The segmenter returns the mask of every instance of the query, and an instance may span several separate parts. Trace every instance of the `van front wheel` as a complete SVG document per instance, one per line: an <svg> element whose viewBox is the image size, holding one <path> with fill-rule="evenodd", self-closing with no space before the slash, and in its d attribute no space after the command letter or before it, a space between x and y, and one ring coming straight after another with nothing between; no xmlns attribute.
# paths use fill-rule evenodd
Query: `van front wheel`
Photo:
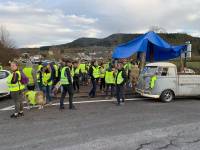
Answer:
<svg viewBox="0 0 200 150"><path fill-rule="evenodd" d="M174 98L174 94L173 91L169 90L164 90L166 91L163 91L160 97L161 101L165 103L171 102Z"/></svg>

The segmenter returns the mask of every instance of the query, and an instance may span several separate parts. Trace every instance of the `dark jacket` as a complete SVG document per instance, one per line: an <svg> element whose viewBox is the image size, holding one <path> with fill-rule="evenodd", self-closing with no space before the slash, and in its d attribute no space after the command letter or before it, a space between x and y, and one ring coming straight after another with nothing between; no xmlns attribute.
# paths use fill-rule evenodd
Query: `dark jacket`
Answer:
<svg viewBox="0 0 200 150"><path fill-rule="evenodd" d="M93 67L96 67L92 65L91 65L88 71L88 74L91 78L91 80L95 80L94 76L93 75Z"/></svg>
<svg viewBox="0 0 200 150"><path fill-rule="evenodd" d="M13 76L11 82L11 84L15 84L19 81L19 77L18 73L15 72L17 71L13 72Z"/></svg>

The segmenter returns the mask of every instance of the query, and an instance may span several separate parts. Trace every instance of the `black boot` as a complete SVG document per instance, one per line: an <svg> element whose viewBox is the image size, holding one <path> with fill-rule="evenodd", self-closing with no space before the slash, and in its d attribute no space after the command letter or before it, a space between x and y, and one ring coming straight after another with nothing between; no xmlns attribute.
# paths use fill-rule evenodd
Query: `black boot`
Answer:
<svg viewBox="0 0 200 150"><path fill-rule="evenodd" d="M24 113L23 112L19 112L18 115L20 117L24 116Z"/></svg>
<svg viewBox="0 0 200 150"><path fill-rule="evenodd" d="M19 117L19 114L13 113L14 114L10 115L10 118L15 118Z"/></svg>

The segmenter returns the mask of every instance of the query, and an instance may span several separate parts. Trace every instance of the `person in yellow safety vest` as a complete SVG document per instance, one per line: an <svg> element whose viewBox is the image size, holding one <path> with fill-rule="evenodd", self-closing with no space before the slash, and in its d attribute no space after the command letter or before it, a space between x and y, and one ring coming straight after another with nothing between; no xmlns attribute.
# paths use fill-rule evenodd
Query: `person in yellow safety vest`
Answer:
<svg viewBox="0 0 200 150"><path fill-rule="evenodd" d="M131 65L133 64L129 61L125 63L124 68L126 72L128 79L130 78L130 73L133 65Z"/></svg>
<svg viewBox="0 0 200 150"><path fill-rule="evenodd" d="M70 68L72 64L70 60L63 60L64 65L65 64L61 71L60 83L62 87L62 91L60 101L60 108L61 110L64 109L64 99L68 91L69 97L69 109L75 109L75 106L73 104L73 87L72 83L73 84L71 75L70 70Z"/></svg>
<svg viewBox="0 0 200 150"><path fill-rule="evenodd" d="M59 68L57 64L55 63L53 63L53 67L55 72L54 71L53 84L54 86L58 83L59 79Z"/></svg>
<svg viewBox="0 0 200 150"><path fill-rule="evenodd" d="M117 104L119 106L122 105L120 104L125 102L124 91L124 85L126 81L127 77L125 70L124 70L122 62L118 62L117 67L117 71L118 69L115 81L116 87ZM123 99L122 100L122 101L119 100Z"/></svg>
<svg viewBox="0 0 200 150"><path fill-rule="evenodd" d="M28 84L27 85L27 89L30 90L34 90L35 88L35 69L34 71L33 67L31 63L27 63L25 69L24 67L23 72L25 75L29 80Z"/></svg>
<svg viewBox="0 0 200 150"><path fill-rule="evenodd" d="M111 97L114 97L114 93L115 81L115 77L114 68L110 68L112 67L108 68L106 72L105 71L105 76L106 90L106 98L108 95L109 88L111 88Z"/></svg>
<svg viewBox="0 0 200 150"><path fill-rule="evenodd" d="M52 78L52 74L51 70L50 65L46 65L48 66L44 66L42 72L42 85L43 91L46 97L46 101L47 105L49 103L51 104L52 99L51 96L51 92L53 83Z"/></svg>
<svg viewBox="0 0 200 150"><path fill-rule="evenodd" d="M105 71L106 71L103 63L101 63L99 67L100 75L100 90L102 93L105 89Z"/></svg>
<svg viewBox="0 0 200 150"><path fill-rule="evenodd" d="M81 81L82 85L87 85L87 67L86 63L80 63L79 68L80 69Z"/></svg>
<svg viewBox="0 0 200 150"><path fill-rule="evenodd" d="M13 118L16 118L22 116L24 116L23 109L23 99L22 92L25 88L25 87L21 82L21 74L19 70L19 68L17 62L13 61L10 66L12 71L12 72L9 76L7 80L7 82L9 89L11 97L14 101L15 105L15 113L14 113L9 117Z"/></svg>
<svg viewBox="0 0 200 150"><path fill-rule="evenodd" d="M98 80L100 76L100 73L98 63L97 61L93 61L92 60L91 65L89 69L89 72L88 73L91 78L92 85L92 89L90 90L89 95L92 99L93 98L96 96L96 85Z"/></svg>
<svg viewBox="0 0 200 150"><path fill-rule="evenodd" d="M39 90L42 91L42 75L43 65L40 63L42 62L40 62L37 68L36 79L37 77L37 85Z"/></svg>
<svg viewBox="0 0 200 150"><path fill-rule="evenodd" d="M80 75L80 69L78 65L78 63L79 62L75 61L73 63L74 70L73 83L73 87L76 92L76 89L78 93L80 89L79 81Z"/></svg>
<svg viewBox="0 0 200 150"><path fill-rule="evenodd" d="M153 75L150 80L150 89L152 89L156 86L155 85L157 79L157 76L155 75Z"/></svg>

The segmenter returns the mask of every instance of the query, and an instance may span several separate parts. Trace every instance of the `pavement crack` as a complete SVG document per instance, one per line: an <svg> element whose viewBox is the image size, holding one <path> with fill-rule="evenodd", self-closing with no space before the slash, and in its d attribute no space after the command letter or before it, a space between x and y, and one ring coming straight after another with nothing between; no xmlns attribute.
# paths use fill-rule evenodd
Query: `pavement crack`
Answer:
<svg viewBox="0 0 200 150"><path fill-rule="evenodd" d="M146 143L144 143L139 145L139 147L135 150L141 150L146 146L150 145L152 143L150 142Z"/></svg>
<svg viewBox="0 0 200 150"><path fill-rule="evenodd" d="M178 146L174 144L174 139L172 140L170 140L169 143L161 147L157 148L159 150L167 149L168 148L171 146L177 147Z"/></svg>
<svg viewBox="0 0 200 150"><path fill-rule="evenodd" d="M191 144L200 142L200 139L195 139L197 140L189 141L188 141L184 143Z"/></svg>

